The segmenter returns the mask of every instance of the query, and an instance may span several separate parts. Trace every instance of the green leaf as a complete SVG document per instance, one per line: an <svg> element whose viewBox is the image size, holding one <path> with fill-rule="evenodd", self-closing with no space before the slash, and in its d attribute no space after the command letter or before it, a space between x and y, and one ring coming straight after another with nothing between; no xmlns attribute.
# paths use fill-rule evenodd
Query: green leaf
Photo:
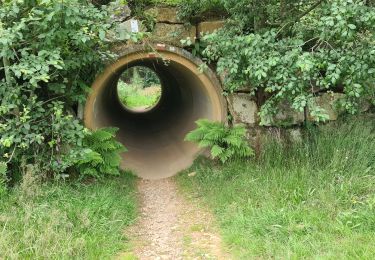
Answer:
<svg viewBox="0 0 375 260"><path fill-rule="evenodd" d="M104 30L100 30L99 32L99 36L100 40L104 41L105 40L106 32Z"/></svg>
<svg viewBox="0 0 375 260"><path fill-rule="evenodd" d="M357 29L355 28L357 27L353 24L348 24L348 27L353 30Z"/></svg>

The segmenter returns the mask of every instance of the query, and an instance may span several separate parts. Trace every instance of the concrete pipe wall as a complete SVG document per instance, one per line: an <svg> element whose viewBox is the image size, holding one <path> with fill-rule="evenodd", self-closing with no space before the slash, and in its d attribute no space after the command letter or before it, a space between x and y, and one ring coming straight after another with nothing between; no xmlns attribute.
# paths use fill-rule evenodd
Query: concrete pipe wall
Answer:
<svg viewBox="0 0 375 260"><path fill-rule="evenodd" d="M116 138L127 147L128 151L122 155L122 168L133 170L138 176L148 179L157 179L169 177L190 166L194 159L202 150L192 143L184 141L185 135L195 128L195 121L201 118L224 122L227 116L226 101L222 96L220 84L214 73L210 69L201 74L197 68L202 62L186 51L172 46L156 45L154 51L151 47L139 46L129 47L119 50L120 58L114 63L108 66L105 70L95 81L85 107L84 118L86 127L93 129L110 126L120 128ZM155 71L160 78L162 89L162 93L159 103L152 108L142 112L132 111L126 108L119 100L117 92L117 83L121 74L132 66L145 66Z"/></svg>

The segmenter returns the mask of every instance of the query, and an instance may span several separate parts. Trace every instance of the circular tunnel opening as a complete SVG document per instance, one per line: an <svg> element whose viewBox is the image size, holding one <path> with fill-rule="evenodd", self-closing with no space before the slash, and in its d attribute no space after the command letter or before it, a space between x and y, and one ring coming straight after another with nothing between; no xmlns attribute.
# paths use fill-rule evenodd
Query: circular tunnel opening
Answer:
<svg viewBox="0 0 375 260"><path fill-rule="evenodd" d="M161 82L159 77L155 71L147 67L139 66L135 66L125 70L120 76L117 85L117 91L118 97L123 106L127 109L136 112L145 112L151 109L156 106L160 101L162 93Z"/></svg>
<svg viewBox="0 0 375 260"><path fill-rule="evenodd" d="M128 151L122 155L122 168L133 170L138 176L148 179L157 179L169 177L190 166L193 161L202 150L195 144L184 141L185 135L195 128L195 121L201 118L224 122L227 114L225 101L222 96L220 84L213 72L208 69L201 73L198 69L202 62L184 50L175 47L162 45L151 49L143 46L130 47L123 51L119 50L120 58L112 64L108 65L104 72L98 76L92 87L92 91L86 102L84 118L86 126L91 129L96 129L110 126L120 128L116 138L127 147ZM160 96L156 104L140 111L129 108L123 104L119 97L118 86L124 72L138 67L151 69L158 77L160 81Z"/></svg>

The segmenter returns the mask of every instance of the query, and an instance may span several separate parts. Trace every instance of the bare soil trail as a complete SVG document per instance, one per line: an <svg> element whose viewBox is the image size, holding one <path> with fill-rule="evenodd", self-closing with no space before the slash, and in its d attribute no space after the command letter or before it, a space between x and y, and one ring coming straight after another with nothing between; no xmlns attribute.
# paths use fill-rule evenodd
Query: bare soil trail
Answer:
<svg viewBox="0 0 375 260"><path fill-rule="evenodd" d="M186 198L179 193L177 186L173 178L158 180L140 180L138 184L139 198L141 207L138 222L126 232L133 246L135 255L139 260L158 259L231 259L230 255L223 249L221 239L214 227L212 215L192 200Z"/></svg>

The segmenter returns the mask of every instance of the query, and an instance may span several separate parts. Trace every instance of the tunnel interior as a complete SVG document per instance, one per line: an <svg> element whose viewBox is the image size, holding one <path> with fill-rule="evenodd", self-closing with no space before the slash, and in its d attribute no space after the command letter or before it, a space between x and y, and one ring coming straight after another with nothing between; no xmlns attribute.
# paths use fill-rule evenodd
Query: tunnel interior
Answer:
<svg viewBox="0 0 375 260"><path fill-rule="evenodd" d="M138 176L148 179L158 179L172 176L190 165L201 150L196 144L184 141L185 135L195 128L195 121L201 118L205 118L215 121L224 121L226 117L226 110L225 103L222 97L219 82L209 70L203 73L198 71L199 60L190 56L182 50L176 51L159 51L158 55L153 54L143 49L125 54L114 63L108 66L106 70L94 83L93 90L88 99L85 109L85 123L88 128L95 129L111 126L119 128L117 138L129 151L123 154L122 168L133 170ZM129 109L121 103L117 90L117 84L122 73L126 70L135 66L146 67L154 71L159 77L162 90L159 102L149 109L138 111Z"/></svg>

